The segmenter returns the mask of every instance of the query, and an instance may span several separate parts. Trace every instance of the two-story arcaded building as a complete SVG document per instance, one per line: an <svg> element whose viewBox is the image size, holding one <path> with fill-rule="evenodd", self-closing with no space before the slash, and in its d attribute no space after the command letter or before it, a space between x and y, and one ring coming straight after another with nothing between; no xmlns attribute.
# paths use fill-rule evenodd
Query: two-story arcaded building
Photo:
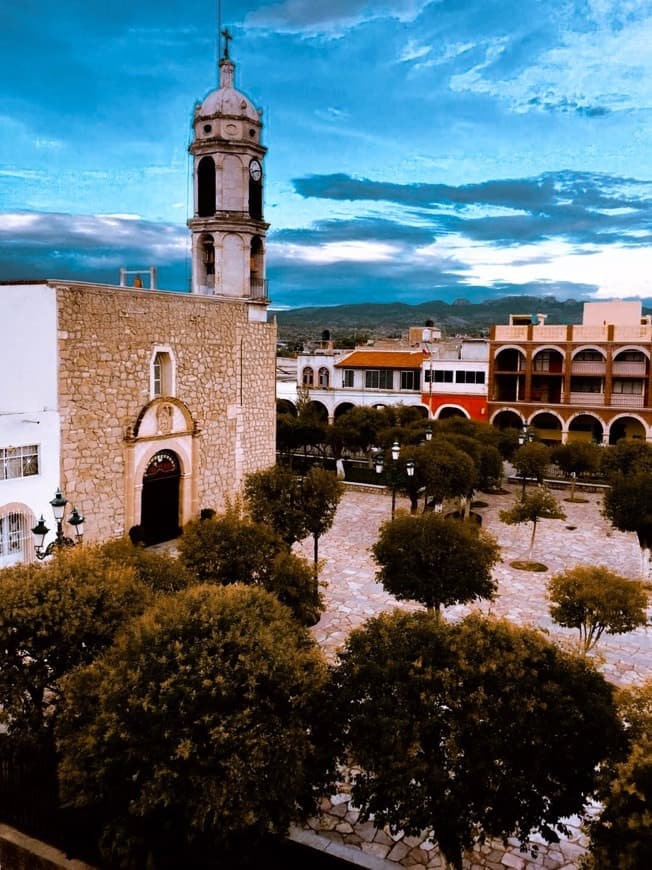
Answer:
<svg viewBox="0 0 652 870"><path fill-rule="evenodd" d="M136 525L148 544L177 536L179 528L206 508L219 509L236 496L247 473L275 463L275 370L276 324L267 320L268 297L265 276L265 242L267 226L262 217L264 148L259 112L233 85L234 65L226 54L220 61L220 84L195 110L191 151L194 158L194 211L189 223L192 240L192 293L183 293L133 287L50 280L1 283L2 314L0 333L0 567L34 558L30 531L41 513L53 529L49 503L59 485L70 505L86 516L86 537L96 542L123 535Z"/></svg>
<svg viewBox="0 0 652 870"><path fill-rule="evenodd" d="M553 443L581 440L612 444L623 438L652 440L652 368L650 364L652 352L652 322L650 316L643 316L640 302L613 301L585 303L583 321L581 325L546 325L544 315L510 315L510 324L493 326L490 335L488 394L488 420L501 428L529 426L544 440Z"/></svg>

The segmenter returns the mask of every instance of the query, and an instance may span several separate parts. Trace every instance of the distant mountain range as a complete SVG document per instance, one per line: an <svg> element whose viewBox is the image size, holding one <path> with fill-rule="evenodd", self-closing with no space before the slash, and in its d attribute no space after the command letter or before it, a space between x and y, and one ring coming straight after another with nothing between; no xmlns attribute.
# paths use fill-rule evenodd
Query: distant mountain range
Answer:
<svg viewBox="0 0 652 870"><path fill-rule="evenodd" d="M282 340L294 342L319 338L323 330L328 330L336 345L343 340L348 344L352 340L362 340L366 337L399 337L411 326L423 325L429 319L447 335L464 334L474 336L482 335L494 324L507 324L510 314L545 313L547 324L581 323L584 301L558 300L553 297L527 296L508 296L476 303L461 299L448 303L440 300L414 305L395 303L356 304L327 307L308 307L276 312L279 328L279 336ZM644 313L652 313L652 308L644 307Z"/></svg>

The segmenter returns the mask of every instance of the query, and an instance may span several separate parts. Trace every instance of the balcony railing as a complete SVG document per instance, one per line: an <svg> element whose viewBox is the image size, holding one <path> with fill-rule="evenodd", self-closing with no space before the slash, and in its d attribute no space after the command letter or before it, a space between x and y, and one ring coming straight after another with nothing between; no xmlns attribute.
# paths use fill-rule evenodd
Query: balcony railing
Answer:
<svg viewBox="0 0 652 870"><path fill-rule="evenodd" d="M571 392L569 401L571 405L598 406L604 405L604 400L605 398L603 393L583 392Z"/></svg>
<svg viewBox="0 0 652 870"><path fill-rule="evenodd" d="M645 400L643 394L634 394L612 393L611 400L611 406L621 408L628 408L637 409L645 407Z"/></svg>
<svg viewBox="0 0 652 870"><path fill-rule="evenodd" d="M613 364L613 376L624 376L645 377L647 373L646 370L646 361L615 361Z"/></svg>
<svg viewBox="0 0 652 870"><path fill-rule="evenodd" d="M268 298L268 280L266 279L255 278L251 277L250 280L250 294L252 298L264 300Z"/></svg>
<svg viewBox="0 0 652 870"><path fill-rule="evenodd" d="M606 370L605 361L573 361L571 368L571 375L581 375L604 376Z"/></svg>

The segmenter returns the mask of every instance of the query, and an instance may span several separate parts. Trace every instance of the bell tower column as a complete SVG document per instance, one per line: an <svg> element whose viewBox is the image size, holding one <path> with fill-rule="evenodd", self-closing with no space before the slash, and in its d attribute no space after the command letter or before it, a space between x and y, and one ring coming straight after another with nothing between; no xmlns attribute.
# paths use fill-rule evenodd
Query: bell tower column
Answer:
<svg viewBox="0 0 652 870"><path fill-rule="evenodd" d="M202 103L195 106L193 126L194 134L189 150L193 157L193 216L188 222L192 237L192 293L250 300L264 307L268 304L267 284L265 273L265 245L268 226L263 217L264 187L264 157L267 149L261 144L262 127L261 114L246 96L234 88L235 65L228 55L230 35L225 40L224 54L219 63L219 88L208 95Z"/></svg>

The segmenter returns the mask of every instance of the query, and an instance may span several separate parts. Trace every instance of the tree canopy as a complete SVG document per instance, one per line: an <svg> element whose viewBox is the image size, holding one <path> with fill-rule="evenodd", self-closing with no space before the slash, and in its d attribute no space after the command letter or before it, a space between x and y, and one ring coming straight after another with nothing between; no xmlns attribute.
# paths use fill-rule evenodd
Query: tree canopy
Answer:
<svg viewBox="0 0 652 870"><path fill-rule="evenodd" d="M26 744L46 748L59 707L61 679L73 668L90 662L110 644L126 620L142 611L153 595L139 579L133 567L120 565L107 559L100 547L86 547L62 550L46 565L31 565L8 568L0 572L0 721L6 728L8 736L18 745Z"/></svg>
<svg viewBox="0 0 652 870"><path fill-rule="evenodd" d="M636 532L641 550L641 574L646 577L649 561L648 551L652 545L652 471L638 469L630 474L614 473L610 479L610 486L605 492L603 504L603 513L619 531Z"/></svg>
<svg viewBox="0 0 652 870"><path fill-rule="evenodd" d="M602 803L602 813L589 825L590 857L586 866L592 870L635 870L652 866L652 680L641 686L621 693L620 700L621 715L627 729L628 751L613 764L605 764L598 795Z"/></svg>
<svg viewBox="0 0 652 870"><path fill-rule="evenodd" d="M597 764L611 752L620 738L621 728L609 684L586 659L565 653L536 631L472 615L456 625L434 620L422 613L407 614L396 612L379 616L350 634L333 677L336 714L342 733L342 757L350 758L361 771L354 780L352 798L366 820L373 814L374 825L413 835L430 830L450 863L461 869L463 850L488 836L526 838L533 829L554 842L563 818L581 811L595 784Z"/></svg>
<svg viewBox="0 0 652 870"><path fill-rule="evenodd" d="M441 607L481 599L490 599L495 595L496 584L492 577L492 568L499 558L499 548L495 540L469 523L444 518L441 514L431 512L419 515L401 515L381 527L379 539L372 548L374 558L380 567L376 577L386 590L400 600L416 600L439 613Z"/></svg>
<svg viewBox="0 0 652 870"><path fill-rule="evenodd" d="M550 612L554 621L565 627L578 629L581 646L586 653L598 642L603 633L612 634L626 633L646 624L647 596L640 584L618 575L604 566L580 565L552 576L548 584L548 594L551 601Z"/></svg>
<svg viewBox="0 0 652 870"><path fill-rule="evenodd" d="M68 675L64 688L66 703L58 728L61 790L64 800L75 806L94 808L104 821L102 850L111 867L190 866L196 856L252 840L270 831L285 832L288 824L311 810L321 782L320 755L313 740L318 697L326 677L326 667L308 634L297 626L273 596L260 589L236 585L221 587L202 585L160 599L138 619L133 620L101 659Z"/></svg>

